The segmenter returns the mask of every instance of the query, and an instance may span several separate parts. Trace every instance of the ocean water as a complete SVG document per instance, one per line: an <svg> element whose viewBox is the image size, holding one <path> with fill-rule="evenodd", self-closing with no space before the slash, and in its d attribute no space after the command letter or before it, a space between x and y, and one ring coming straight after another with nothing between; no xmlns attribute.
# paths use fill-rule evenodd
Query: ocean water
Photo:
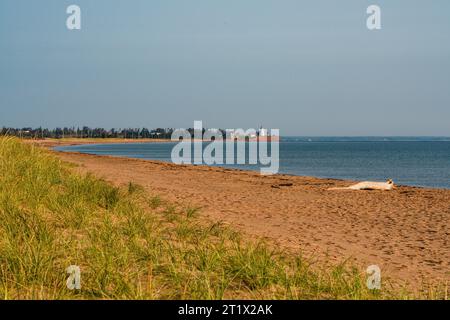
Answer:
<svg viewBox="0 0 450 320"><path fill-rule="evenodd" d="M386 137L381 138L371 137L348 138L342 137L286 137L281 140L279 145L280 155L280 167L279 172L293 175L356 180L370 180L383 181L391 177L396 184L450 189L450 138L432 138L410 137L406 138ZM166 161L170 162L172 149L176 143L161 143L113 144L68 146L55 148L61 151L72 151L91 154ZM251 170L259 170L260 165L221 165L227 167Z"/></svg>

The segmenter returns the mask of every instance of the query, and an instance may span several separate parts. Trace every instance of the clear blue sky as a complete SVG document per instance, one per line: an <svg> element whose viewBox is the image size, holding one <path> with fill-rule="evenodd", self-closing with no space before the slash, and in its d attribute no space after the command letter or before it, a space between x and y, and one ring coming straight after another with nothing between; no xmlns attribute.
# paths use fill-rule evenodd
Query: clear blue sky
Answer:
<svg viewBox="0 0 450 320"><path fill-rule="evenodd" d="M55 126L150 127L191 127L194 120L203 120L206 126L228 128L265 126L271 128L280 128L282 135L450 135L450 1L380 0L311 0L307 1L291 0L94 0L0 0L0 126ZM382 31L369 31L366 27L366 7L371 4L379 4L382 10ZM66 30L66 7L75 3L82 8L82 31Z"/></svg>

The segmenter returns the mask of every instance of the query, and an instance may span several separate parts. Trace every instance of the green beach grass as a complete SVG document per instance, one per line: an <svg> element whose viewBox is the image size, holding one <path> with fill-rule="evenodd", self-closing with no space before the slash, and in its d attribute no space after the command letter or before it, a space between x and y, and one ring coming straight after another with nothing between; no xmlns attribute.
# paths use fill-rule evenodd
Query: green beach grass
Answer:
<svg viewBox="0 0 450 320"><path fill-rule="evenodd" d="M118 188L90 175L81 175L48 151L13 138L0 138L0 298L5 299L356 299L414 298L401 290L389 290L386 284L381 291L370 291L366 285L366 277L362 270L346 264L319 266L304 258L275 251L263 243L245 241L240 234L217 222L207 224L198 220L201 211L196 208L180 208L148 194L139 185L131 184ZM66 268L75 264L81 268L81 290L69 290L66 285ZM442 298L433 291L420 298Z"/></svg>

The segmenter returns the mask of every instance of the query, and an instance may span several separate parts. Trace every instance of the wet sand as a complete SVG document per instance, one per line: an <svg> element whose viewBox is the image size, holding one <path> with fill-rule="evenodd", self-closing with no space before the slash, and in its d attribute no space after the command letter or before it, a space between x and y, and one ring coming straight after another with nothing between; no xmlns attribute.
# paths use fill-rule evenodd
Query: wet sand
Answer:
<svg viewBox="0 0 450 320"><path fill-rule="evenodd" d="M413 286L424 279L428 282L445 282L450 280L450 190L430 189L401 186L392 191L372 191L326 190L331 187L348 186L351 181L291 176L287 175L261 176L256 172L252 172L204 166L181 166L163 162L56 152L61 159L78 165L81 171L90 172L115 184L121 185L133 182L141 185L150 193L180 204L200 207L202 217L211 221L221 221L253 238L262 238L282 249L320 258L326 256L335 263L350 258L362 267L375 264L380 266L383 273L396 281L407 281Z"/></svg>
<svg viewBox="0 0 450 320"><path fill-rule="evenodd" d="M47 148L51 148L61 146L83 145L94 144L112 144L135 143L140 143L163 142L169 142L169 139L134 139L112 138L76 138L56 139L52 139L22 139L23 142Z"/></svg>

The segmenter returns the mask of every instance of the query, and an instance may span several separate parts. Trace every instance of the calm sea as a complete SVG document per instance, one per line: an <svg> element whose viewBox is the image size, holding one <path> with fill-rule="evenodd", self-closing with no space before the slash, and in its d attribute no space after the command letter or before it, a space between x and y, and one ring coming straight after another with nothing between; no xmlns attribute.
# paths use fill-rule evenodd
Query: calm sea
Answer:
<svg viewBox="0 0 450 320"><path fill-rule="evenodd" d="M358 180L385 180L392 177L396 184L442 188L450 188L450 138L399 137L360 137L356 138L334 137L284 137L280 143L280 173L304 176ZM175 143L142 143L137 144L118 144L86 145L63 147L58 147L57 150L64 151L73 151L90 154L105 155L154 160L171 161L171 151ZM245 165L225 165L223 166L252 170L259 170L259 166Z"/></svg>

